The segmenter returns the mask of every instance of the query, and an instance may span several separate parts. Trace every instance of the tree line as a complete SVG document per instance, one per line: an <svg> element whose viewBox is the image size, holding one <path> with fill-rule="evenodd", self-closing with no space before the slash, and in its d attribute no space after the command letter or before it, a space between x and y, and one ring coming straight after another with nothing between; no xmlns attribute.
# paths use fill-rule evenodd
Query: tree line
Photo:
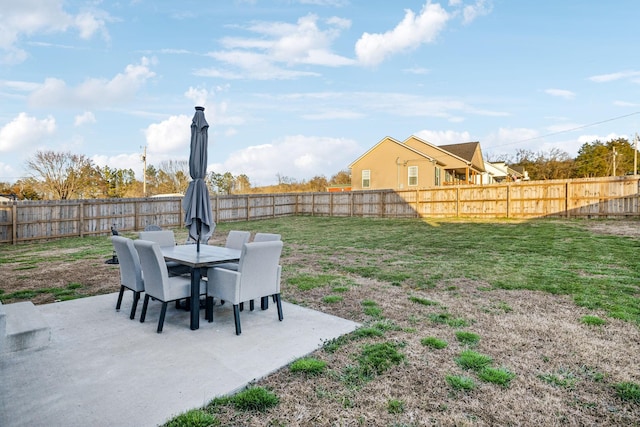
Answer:
<svg viewBox="0 0 640 427"><path fill-rule="evenodd" d="M49 200L144 197L162 194L184 194L191 179L187 160L162 161L158 166L147 165L144 181L136 180L134 170L95 166L89 157L69 152L39 151L25 164L31 175L12 184L0 182L0 195L12 195L21 200ZM531 180L563 179L635 174L636 161L636 150L627 139L619 138L605 142L597 141L583 144L574 159L569 154L559 149L537 152L521 149L512 157L495 158L491 161L503 161L511 167L526 170ZM326 191L329 186L350 186L351 178L348 170L341 170L329 178L320 175L300 181L277 173L277 184L266 186L252 186L249 177L243 174L237 175L212 171L207 174L206 181L211 194L241 194L287 192L315 192Z"/></svg>
<svg viewBox="0 0 640 427"><path fill-rule="evenodd" d="M38 151L25 163L30 176L12 183L0 182L0 195L13 196L20 200L54 200L145 197L163 194L185 194L190 181L188 160L171 160L161 162L158 166L152 165L147 166L143 180L136 179L134 170L97 166L88 157L70 152ZM326 191L327 186L348 184L350 180L348 171L340 171L330 179L318 175L308 181L299 181L277 174L278 184L264 187L253 187L248 176L241 174L236 176L228 172L221 173L213 171L207 174L205 179L211 194L243 194L250 193Z"/></svg>
<svg viewBox="0 0 640 427"><path fill-rule="evenodd" d="M494 159L498 161L504 161L511 167L522 168L527 171L531 180L567 179L612 176L632 175L638 172L633 170L636 166L636 149L626 138L619 138L604 142L598 140L583 144L574 159L567 152L556 148L546 151L535 152L523 149L518 150L514 156Z"/></svg>

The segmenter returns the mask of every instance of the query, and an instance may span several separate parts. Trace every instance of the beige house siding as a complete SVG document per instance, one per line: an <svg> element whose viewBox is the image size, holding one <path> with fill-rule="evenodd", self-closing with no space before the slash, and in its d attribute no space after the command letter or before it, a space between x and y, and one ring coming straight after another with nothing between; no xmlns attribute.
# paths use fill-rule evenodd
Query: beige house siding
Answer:
<svg viewBox="0 0 640 427"><path fill-rule="evenodd" d="M456 144L448 146L467 157L462 157L412 135L402 142L390 137L386 137L357 159L350 165L353 190L380 189L407 190L413 189L430 188L448 184L469 183L481 184L481 174L485 170L479 143L470 143ZM411 183L409 173L412 167L417 168L417 180ZM363 186L363 171L369 171L369 187Z"/></svg>
<svg viewBox="0 0 640 427"><path fill-rule="evenodd" d="M435 170L437 163L433 159L390 137L386 137L350 165L352 185L352 190L375 189L398 189L426 188L435 186ZM417 185L409 185L409 169L413 166L417 167ZM362 173L365 169L370 171L370 187L365 189L362 185Z"/></svg>

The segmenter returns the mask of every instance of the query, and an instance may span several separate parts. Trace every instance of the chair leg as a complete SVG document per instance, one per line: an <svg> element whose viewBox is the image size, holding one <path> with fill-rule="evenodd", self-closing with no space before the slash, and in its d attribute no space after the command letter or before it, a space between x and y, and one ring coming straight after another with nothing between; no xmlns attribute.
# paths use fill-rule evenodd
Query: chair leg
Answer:
<svg viewBox="0 0 640 427"><path fill-rule="evenodd" d="M134 319L138 303L138 302L140 298L140 292L138 292L134 291L133 302L131 311L130 315L130 319Z"/></svg>
<svg viewBox="0 0 640 427"><path fill-rule="evenodd" d="M266 297L261 297L261 309L263 310L267 310L269 306L268 296Z"/></svg>
<svg viewBox="0 0 640 427"><path fill-rule="evenodd" d="M142 311L140 319L141 324L142 323L145 321L148 304L150 296L147 294L145 294Z"/></svg>
<svg viewBox="0 0 640 427"><path fill-rule="evenodd" d="M124 292L125 288L122 284L119 291L119 295L117 301L116 307L116 311L118 311L120 310Z"/></svg>
<svg viewBox="0 0 640 427"><path fill-rule="evenodd" d="M254 300L250 300L250 311L254 311L255 307L254 302Z"/></svg>
<svg viewBox="0 0 640 427"><path fill-rule="evenodd" d="M240 316L239 312L240 312L238 304L234 304L234 317L235 323L236 335L240 335L241 333Z"/></svg>
<svg viewBox="0 0 640 427"><path fill-rule="evenodd" d="M210 323L213 322L213 311L214 301L213 297L209 296L206 297L205 315L205 319L209 321Z"/></svg>
<svg viewBox="0 0 640 427"><path fill-rule="evenodd" d="M272 299L274 303L278 302L276 300L276 295L274 295L276 294L272 295Z"/></svg>
<svg viewBox="0 0 640 427"><path fill-rule="evenodd" d="M244 304L243 302L239 304L239 310L242 311L244 310ZM234 306L235 308L235 305Z"/></svg>
<svg viewBox="0 0 640 427"><path fill-rule="evenodd" d="M167 308L168 304L167 302L162 302L162 306L159 320L158 324L157 333L161 333L162 331L166 313Z"/></svg>
<svg viewBox="0 0 640 427"><path fill-rule="evenodd" d="M276 300L277 307L278 313L279 321L282 321L283 319L283 315L281 301L280 294L278 293L279 294L274 294L273 296Z"/></svg>

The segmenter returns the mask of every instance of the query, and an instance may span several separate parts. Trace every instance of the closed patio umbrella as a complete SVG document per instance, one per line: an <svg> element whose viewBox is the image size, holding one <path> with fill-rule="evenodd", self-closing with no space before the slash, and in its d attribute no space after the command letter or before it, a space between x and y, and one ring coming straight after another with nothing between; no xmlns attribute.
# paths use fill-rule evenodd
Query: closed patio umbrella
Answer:
<svg viewBox="0 0 640 427"><path fill-rule="evenodd" d="M207 165L208 135L208 124L204 115L204 107L195 107L196 111L191 124L191 140L190 149L189 170L192 181L190 182L183 201L183 207L185 211L185 225L189 230L189 234L197 243L197 251L200 252L200 244L201 236L210 235L215 227L210 201L209 194L205 181Z"/></svg>

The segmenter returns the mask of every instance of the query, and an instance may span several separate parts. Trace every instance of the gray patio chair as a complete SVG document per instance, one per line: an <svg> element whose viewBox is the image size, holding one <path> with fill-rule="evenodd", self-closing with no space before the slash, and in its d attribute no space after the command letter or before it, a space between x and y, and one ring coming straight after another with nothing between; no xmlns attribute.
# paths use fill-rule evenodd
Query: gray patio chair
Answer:
<svg viewBox="0 0 640 427"><path fill-rule="evenodd" d="M161 231L162 229L161 227L155 224L150 224L146 226L145 225L144 231Z"/></svg>
<svg viewBox="0 0 640 427"><path fill-rule="evenodd" d="M139 232L139 239L144 240L151 241L159 243L160 247L168 247L176 245L175 235L173 231L169 230L153 230L151 231L143 231ZM170 275L177 276L190 273L190 268L173 261L165 261Z"/></svg>
<svg viewBox="0 0 640 427"><path fill-rule="evenodd" d="M125 289L133 290L133 302L130 315L130 319L134 319L137 306L141 293L145 290L143 277L139 257L132 240L118 235L114 235L110 237L118 258L119 259L120 279L121 284L116 306L118 312L120 309Z"/></svg>
<svg viewBox="0 0 640 427"><path fill-rule="evenodd" d="M239 305L244 301L252 300L264 297L274 295L276 299L279 320L282 321L283 317L280 295L280 287L281 269L279 262L283 244L281 241L271 241L267 242L254 242L243 244L238 270L234 271L217 267L208 269L208 278L206 308L206 316L209 322L213 322L213 298L218 298L233 304L236 335L241 334L240 311Z"/></svg>
<svg viewBox="0 0 640 427"><path fill-rule="evenodd" d="M250 238L250 232L246 231L232 230L228 233L225 245L226 248L241 250L244 244L248 242ZM216 267L224 268L232 270L237 271L238 267L238 263L230 262L216 265Z"/></svg>
<svg viewBox="0 0 640 427"><path fill-rule="evenodd" d="M162 247L175 246L176 242L174 232L170 230L150 230L148 231L141 231L138 235L139 239L144 240L156 242Z"/></svg>
<svg viewBox="0 0 640 427"><path fill-rule="evenodd" d="M277 241L281 240L281 235L279 234L269 233L265 233L257 232L253 238L253 242L273 241Z"/></svg>
<svg viewBox="0 0 640 427"><path fill-rule="evenodd" d="M135 240L133 243L139 255L142 269L145 279L145 296L140 321L142 324L145 320L149 301L150 298L160 301L162 305L160 316L158 323L157 332L161 333L162 331L168 303L191 297L191 279L183 276L176 276L170 277L161 251L159 243L143 240ZM200 280L200 295L206 294L206 283Z"/></svg>

